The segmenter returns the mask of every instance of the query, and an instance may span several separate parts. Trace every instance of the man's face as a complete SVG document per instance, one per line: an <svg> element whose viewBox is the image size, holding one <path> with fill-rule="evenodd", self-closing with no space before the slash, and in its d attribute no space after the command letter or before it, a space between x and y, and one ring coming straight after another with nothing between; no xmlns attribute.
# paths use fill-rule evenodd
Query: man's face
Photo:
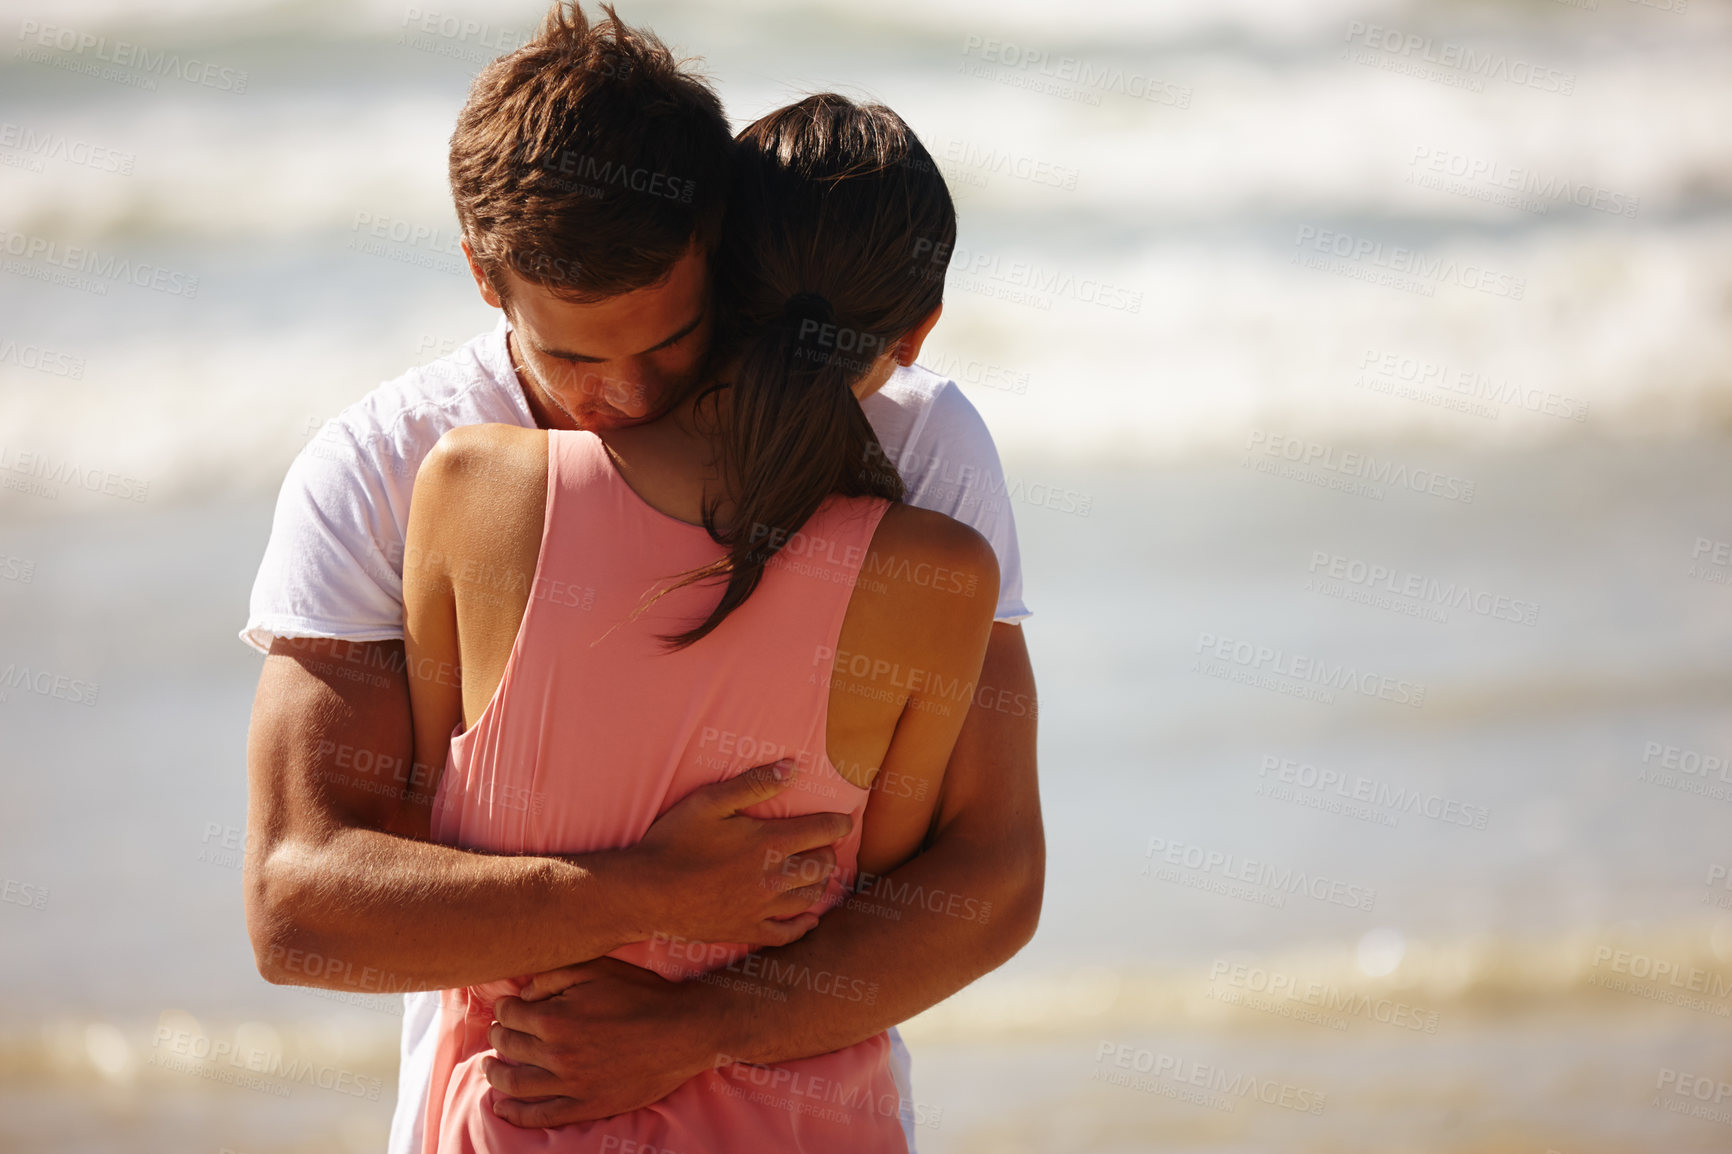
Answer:
<svg viewBox="0 0 1732 1154"><path fill-rule="evenodd" d="M580 303L563 299L505 269L507 306L475 270L485 300L506 309L512 322L519 373L539 422L549 426L602 432L655 420L677 404L699 380L712 329L706 254L695 244L661 283L594 302Z"/></svg>

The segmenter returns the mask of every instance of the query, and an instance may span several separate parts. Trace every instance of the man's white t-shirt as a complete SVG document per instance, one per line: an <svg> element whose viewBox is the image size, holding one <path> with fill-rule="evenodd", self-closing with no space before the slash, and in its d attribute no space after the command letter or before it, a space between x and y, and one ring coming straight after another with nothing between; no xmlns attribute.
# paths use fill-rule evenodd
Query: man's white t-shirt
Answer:
<svg viewBox="0 0 1732 1154"><path fill-rule="evenodd" d="M292 464L279 494L271 534L254 584L243 641L267 651L273 637L383 641L403 638L401 569L413 486L420 463L447 429L486 422L535 427L506 346L509 323L502 319L496 328L438 360L384 384L325 424ZM900 369L862 406L889 458L904 477L907 503L945 513L974 527L993 545L1002 572L996 620L1016 623L1030 615L1022 600L1020 557L1008 493L994 442L978 413L955 383L918 366ZM390 1154L410 1154L421 1149L422 1109L430 1083L439 997L436 992L406 994L398 1102L389 1145ZM902 1118L913 1151L912 1113L907 1052L893 1029L894 1074L903 1097Z"/></svg>

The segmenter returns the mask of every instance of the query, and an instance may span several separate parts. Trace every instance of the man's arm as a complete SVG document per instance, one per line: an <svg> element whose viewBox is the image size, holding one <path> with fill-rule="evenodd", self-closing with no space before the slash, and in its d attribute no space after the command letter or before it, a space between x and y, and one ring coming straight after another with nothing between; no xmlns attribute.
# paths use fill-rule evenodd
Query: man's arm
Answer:
<svg viewBox="0 0 1732 1154"><path fill-rule="evenodd" d="M598 956L659 930L723 940L768 916L813 901L764 865L772 853L794 852L822 861L828 850L814 850L846 833L847 818L833 814L766 823L734 813L787 788L766 767L695 793L674 807L631 849L559 858L481 854L403 837L404 794L432 789L432 774L413 765L410 711L402 643L277 639L264 663L249 734L249 814L245 889L248 924L260 973L274 983L377 992L448 988L530 973ZM810 926L803 921L755 935L783 945Z"/></svg>
<svg viewBox="0 0 1732 1154"><path fill-rule="evenodd" d="M870 1004L814 993L800 985L789 989L786 1003L704 984L703 998L720 1029L716 1050L739 1061L767 1064L823 1053L858 1042L932 1007L1006 962L1031 939L1037 928L1044 890L1045 848L1036 769L1037 705L1033 674L1021 626L994 623L977 692L946 770L940 804L929 843L915 858L862 890L861 898L827 914L805 939L769 952L783 967L800 966L863 981L878 994Z"/></svg>
<svg viewBox="0 0 1732 1154"><path fill-rule="evenodd" d="M552 1126L621 1112L655 1101L720 1058L765 1064L798 1059L855 1044L934 1005L1006 961L1031 938L1038 922L1044 883L1044 845L1036 770L1036 704L1032 671L1020 626L994 624L975 700L950 758L931 840L919 855L883 878L860 900L833 909L808 936L789 946L764 952L759 974L795 975L786 985L758 979L676 983L603 960L551 981L553 989L578 977L564 992L540 1000L500 999L491 1041L502 1059L485 1062L500 1116L520 1126ZM863 989L875 992L870 1001L852 995Z"/></svg>

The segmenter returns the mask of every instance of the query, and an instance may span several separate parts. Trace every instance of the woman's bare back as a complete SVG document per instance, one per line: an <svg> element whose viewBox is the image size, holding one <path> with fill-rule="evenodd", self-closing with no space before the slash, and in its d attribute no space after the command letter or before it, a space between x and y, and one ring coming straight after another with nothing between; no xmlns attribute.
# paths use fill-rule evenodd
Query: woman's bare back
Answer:
<svg viewBox="0 0 1732 1154"><path fill-rule="evenodd" d="M972 700L997 598L997 558L977 532L938 513L897 504L886 512L867 550L833 650L788 656L810 664L810 678L830 686L826 746L830 761L845 779L870 791L858 861L864 873L882 874L911 857L925 840L941 792L945 765ZM461 672L446 688L443 707L416 705L417 748L474 724L500 683L532 593L547 509L547 432L504 426L477 426L449 433L423 466L415 500L431 500L440 513L413 526L404 567L405 603L417 602L409 586L421 582L449 582L452 620L409 622L409 632L452 629ZM636 431L610 439L610 456L624 481L649 505L680 520L697 521L705 470L678 436ZM788 537L771 563L802 571L803 560L828 544L798 532Z"/></svg>

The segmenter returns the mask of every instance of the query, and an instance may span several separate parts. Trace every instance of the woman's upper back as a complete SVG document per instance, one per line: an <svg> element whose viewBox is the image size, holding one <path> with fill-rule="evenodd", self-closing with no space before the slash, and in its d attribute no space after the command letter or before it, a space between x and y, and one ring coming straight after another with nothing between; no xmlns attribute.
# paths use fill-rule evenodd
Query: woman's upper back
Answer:
<svg viewBox="0 0 1732 1154"><path fill-rule="evenodd" d="M706 614L716 595L712 584L689 585L645 606L651 590L721 554L704 529L661 513L637 497L593 435L485 426L450 433L418 479L416 507L439 508L417 534L417 556L406 558L406 596L425 581L447 581L454 603L465 743L503 740L491 713L533 712L556 720L517 725L518 739L555 742L567 765L611 766L646 824L660 811L643 809L656 796L670 804L693 787L786 755L802 764L794 811L833 810L858 814L872 793L859 868L880 873L915 852L925 834L951 746L970 702L996 599L996 561L979 534L939 514L874 500L831 498L801 530L782 539L758 590L710 636L674 652L659 641ZM517 781L497 816L508 825L551 803L551 791ZM571 850L629 843L642 829L621 843L514 847Z"/></svg>

